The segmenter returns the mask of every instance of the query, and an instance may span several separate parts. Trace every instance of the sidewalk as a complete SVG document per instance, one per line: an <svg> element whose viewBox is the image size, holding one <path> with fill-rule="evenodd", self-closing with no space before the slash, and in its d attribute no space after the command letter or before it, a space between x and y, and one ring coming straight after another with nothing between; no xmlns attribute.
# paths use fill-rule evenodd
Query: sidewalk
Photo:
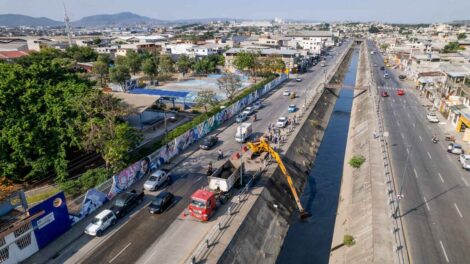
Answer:
<svg viewBox="0 0 470 264"><path fill-rule="evenodd" d="M393 237L389 230L392 225L388 216L387 198L384 191L386 187L383 176L384 172L379 141L373 137L374 131L378 131L372 96L368 93L360 95L354 99L352 108L348 139L345 156L341 188L330 257L330 263L394 263L395 256L393 252ZM366 55L362 48L356 84L359 86L368 84L370 76L367 66ZM355 155L363 155L366 160L359 169L354 169L347 163ZM343 245L344 235L352 235L356 243L349 247Z"/></svg>

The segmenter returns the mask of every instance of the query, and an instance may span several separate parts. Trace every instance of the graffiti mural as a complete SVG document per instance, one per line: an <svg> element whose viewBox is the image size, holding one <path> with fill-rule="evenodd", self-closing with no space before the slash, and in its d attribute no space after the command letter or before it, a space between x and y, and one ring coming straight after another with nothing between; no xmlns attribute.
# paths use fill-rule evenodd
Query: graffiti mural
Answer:
<svg viewBox="0 0 470 264"><path fill-rule="evenodd" d="M82 203L81 209L78 216L71 216L72 224L76 223L94 211L108 201L108 198L105 193L99 191L93 188L89 190L88 190Z"/></svg>
<svg viewBox="0 0 470 264"><path fill-rule="evenodd" d="M148 172L149 168L149 162L148 158L143 159L143 160L136 162L119 173L113 176L113 182L111 188L107 196L109 200L115 197L119 193L123 191L140 179Z"/></svg>

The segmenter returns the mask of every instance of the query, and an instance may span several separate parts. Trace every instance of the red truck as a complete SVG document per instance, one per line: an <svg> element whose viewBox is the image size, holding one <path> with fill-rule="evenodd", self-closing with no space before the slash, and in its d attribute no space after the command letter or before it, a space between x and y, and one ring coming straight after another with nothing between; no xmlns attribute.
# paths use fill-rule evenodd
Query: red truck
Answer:
<svg viewBox="0 0 470 264"><path fill-rule="evenodd" d="M191 216L202 221L207 221L215 211L218 203L223 204L231 195L230 191L240 177L240 165L236 162L228 160L208 177L208 190L204 189L197 190L191 197L191 202L188 207Z"/></svg>

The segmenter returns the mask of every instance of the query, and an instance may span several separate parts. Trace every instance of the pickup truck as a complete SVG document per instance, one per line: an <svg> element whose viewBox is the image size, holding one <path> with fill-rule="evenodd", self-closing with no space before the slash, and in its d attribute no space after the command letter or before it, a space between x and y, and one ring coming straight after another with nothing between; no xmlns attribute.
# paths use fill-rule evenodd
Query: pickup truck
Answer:
<svg viewBox="0 0 470 264"><path fill-rule="evenodd" d="M115 201L113 207L112 205L111 209L116 216L117 218L121 218L127 214L129 212L137 205L142 203L144 198L144 192L137 193L135 190L129 192L125 192L119 195Z"/></svg>

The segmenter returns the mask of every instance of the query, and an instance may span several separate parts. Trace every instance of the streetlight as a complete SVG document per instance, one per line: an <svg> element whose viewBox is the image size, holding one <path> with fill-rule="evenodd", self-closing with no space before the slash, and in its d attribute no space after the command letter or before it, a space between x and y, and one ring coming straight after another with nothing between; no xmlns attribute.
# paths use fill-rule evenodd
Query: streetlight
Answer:
<svg viewBox="0 0 470 264"><path fill-rule="evenodd" d="M399 193L397 196L397 206L395 211L393 215L395 219L396 218L398 217L399 209L399 205L400 201L403 196L402 195L404 185L406 178L405 178L408 165L411 151L412 147L411 145L408 145L406 149L407 149L407 159L406 159L404 171L403 170Z"/></svg>

